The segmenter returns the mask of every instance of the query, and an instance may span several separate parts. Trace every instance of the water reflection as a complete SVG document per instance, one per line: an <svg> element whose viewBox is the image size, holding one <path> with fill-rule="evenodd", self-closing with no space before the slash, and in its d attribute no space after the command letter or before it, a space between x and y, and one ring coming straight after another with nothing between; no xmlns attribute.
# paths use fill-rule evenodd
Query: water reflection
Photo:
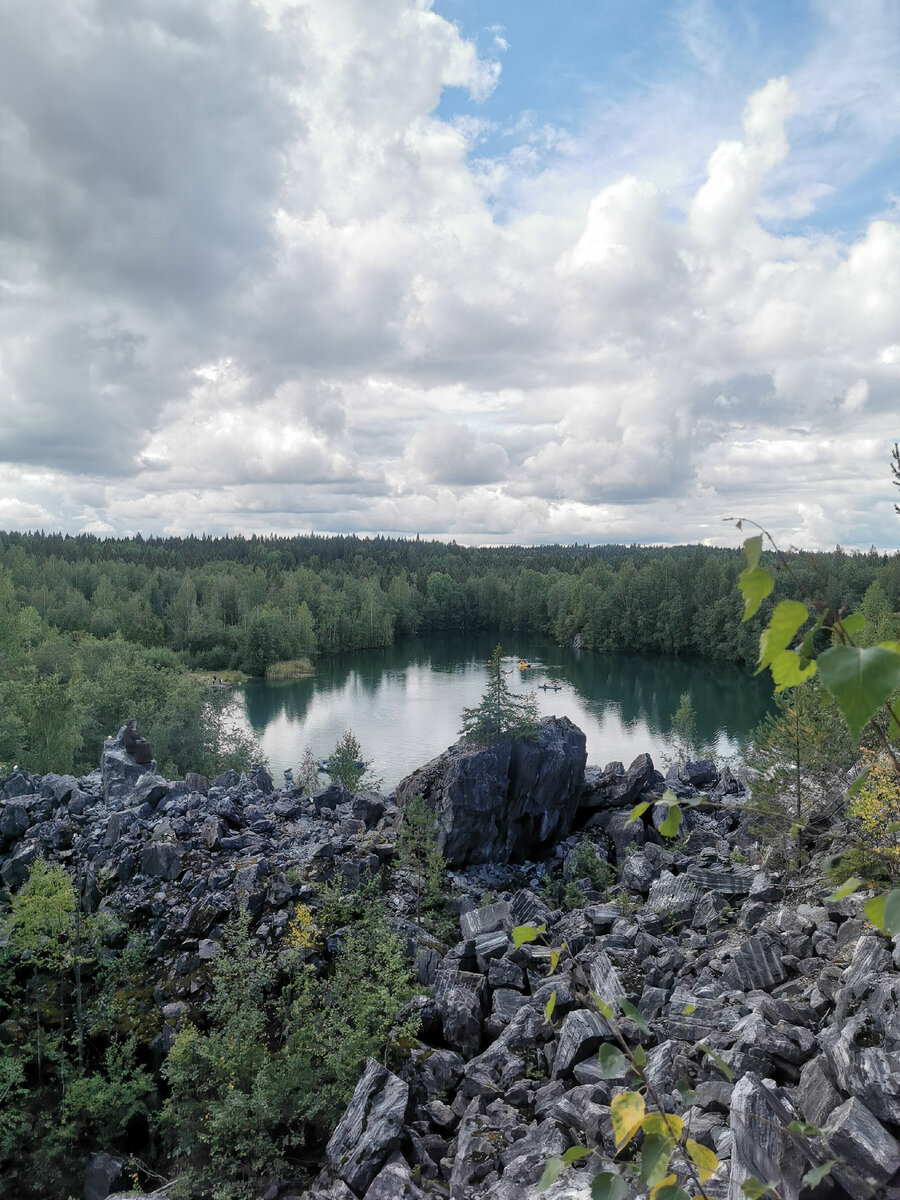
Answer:
<svg viewBox="0 0 900 1200"><path fill-rule="evenodd" d="M325 757L345 729L353 728L386 789L457 739L462 707L477 704L487 680L486 663L499 636L441 634L406 640L388 649L360 652L321 660L314 678L274 683L252 681L242 690L247 722L261 740L277 780L285 767L295 767L307 745L317 757ZM646 750L659 762L671 750L669 731L683 691L691 694L701 741L713 745L722 756L732 754L772 704L770 686L738 669L694 660L647 656L574 654L543 637L505 634L510 686L515 692L535 689L540 713L569 716L587 734L588 762L600 765L615 759L627 762ZM538 685L555 681L563 685L562 691L541 690ZM517 668L520 657L531 665L525 672Z"/></svg>

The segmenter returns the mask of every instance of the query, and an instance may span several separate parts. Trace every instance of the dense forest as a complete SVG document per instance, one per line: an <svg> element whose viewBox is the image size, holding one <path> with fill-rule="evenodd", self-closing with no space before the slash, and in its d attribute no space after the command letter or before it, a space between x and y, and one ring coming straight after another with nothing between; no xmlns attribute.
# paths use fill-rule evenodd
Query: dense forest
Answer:
<svg viewBox="0 0 900 1200"><path fill-rule="evenodd" d="M344 536L100 539L95 536L0 532L0 762L20 761L36 770L89 768L97 763L103 738L134 714L151 737L161 766L174 775L189 769L214 771L243 761L249 750L195 672L241 671L261 676L281 661L391 644L396 636L431 630L535 631L591 650L685 654L748 665L757 659L757 633L742 622L736 579L745 564L739 550L704 547L560 546L473 548L432 541ZM868 604L870 619L895 611L900 593L900 554L847 553L838 548L830 553L787 556L795 572L814 590L824 590L838 612ZM794 593L794 584L780 571L771 603Z"/></svg>

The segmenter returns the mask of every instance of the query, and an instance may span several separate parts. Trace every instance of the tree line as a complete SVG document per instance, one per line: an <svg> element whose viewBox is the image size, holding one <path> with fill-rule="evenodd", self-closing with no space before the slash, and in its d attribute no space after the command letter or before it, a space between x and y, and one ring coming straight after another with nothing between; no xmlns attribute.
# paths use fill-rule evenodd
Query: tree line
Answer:
<svg viewBox="0 0 900 1200"><path fill-rule="evenodd" d="M589 650L689 655L746 665L757 660L757 636L742 620L736 581L744 565L740 551L692 545L665 548L588 545L479 548L415 539L352 536L123 538L0 531L0 761L23 760L34 769L69 769L96 764L102 740L134 714L148 731L161 762L175 773L238 761L248 748L223 738L227 722L210 707L208 689L188 672L240 671L263 676L278 662L392 644L396 638L425 631L536 632ZM827 589L836 610L858 608L873 584L888 614L896 609L900 592L900 556L837 550L793 559L798 574Z"/></svg>

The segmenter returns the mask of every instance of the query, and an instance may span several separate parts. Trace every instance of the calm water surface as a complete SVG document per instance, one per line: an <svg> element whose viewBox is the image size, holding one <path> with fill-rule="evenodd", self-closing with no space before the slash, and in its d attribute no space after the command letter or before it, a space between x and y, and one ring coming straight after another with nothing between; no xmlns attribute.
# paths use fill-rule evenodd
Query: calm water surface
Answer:
<svg viewBox="0 0 900 1200"><path fill-rule="evenodd" d="M247 721L261 743L277 786L286 767L296 768L307 745L317 758L325 758L345 729L352 728L386 793L404 777L458 739L461 708L479 703L487 680L487 660L499 636L495 634L431 634L402 641L390 648L319 659L315 677L279 683L251 680L237 693ZM731 756L772 705L770 685L737 668L681 658L587 653L576 654L540 636L507 634L503 640L510 688L517 693L535 689L540 715L566 715L587 734L588 764L602 766L615 759L628 765L637 754L649 752L658 766L671 751L670 724L683 692L690 692L702 743L714 746L718 757ZM560 691L543 691L538 685L555 681L563 685ZM517 669L520 657L531 663L527 671Z"/></svg>

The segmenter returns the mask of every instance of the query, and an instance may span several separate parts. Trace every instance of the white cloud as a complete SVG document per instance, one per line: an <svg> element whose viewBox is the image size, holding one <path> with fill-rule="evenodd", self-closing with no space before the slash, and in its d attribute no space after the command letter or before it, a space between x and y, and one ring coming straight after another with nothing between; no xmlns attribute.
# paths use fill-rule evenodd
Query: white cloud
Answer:
<svg viewBox="0 0 900 1200"><path fill-rule="evenodd" d="M631 148L599 162L572 133L535 116L522 119L512 140L521 149L492 164L470 158L489 128L482 118L441 121L434 110L446 86L484 98L500 71L422 0L266 0L148 6L140 1L54 3L58 23L2 0L7 34L0 49L0 146L6 170L0 205L0 453L7 465L0 491L0 525L128 531L351 529L435 533L470 541L585 540L735 540L719 519L738 507L787 539L888 544L896 536L887 467L900 387L900 221L883 208L851 235L777 231L778 221L812 211L833 193L810 146L813 129L824 145L846 112L873 155L879 135L871 107L893 94L890 48L870 48L884 10L866 3L867 36L848 45L855 65L869 61L879 80L856 98L848 68L829 95L807 67L748 91L713 130L714 113L695 123L684 95L672 93L663 131L642 128L639 106L620 116ZM703 4L685 6L683 32L707 78L727 87L722 29L705 25ZM846 26L837 21L812 58L830 63ZM740 140L730 123L745 105Z"/></svg>

